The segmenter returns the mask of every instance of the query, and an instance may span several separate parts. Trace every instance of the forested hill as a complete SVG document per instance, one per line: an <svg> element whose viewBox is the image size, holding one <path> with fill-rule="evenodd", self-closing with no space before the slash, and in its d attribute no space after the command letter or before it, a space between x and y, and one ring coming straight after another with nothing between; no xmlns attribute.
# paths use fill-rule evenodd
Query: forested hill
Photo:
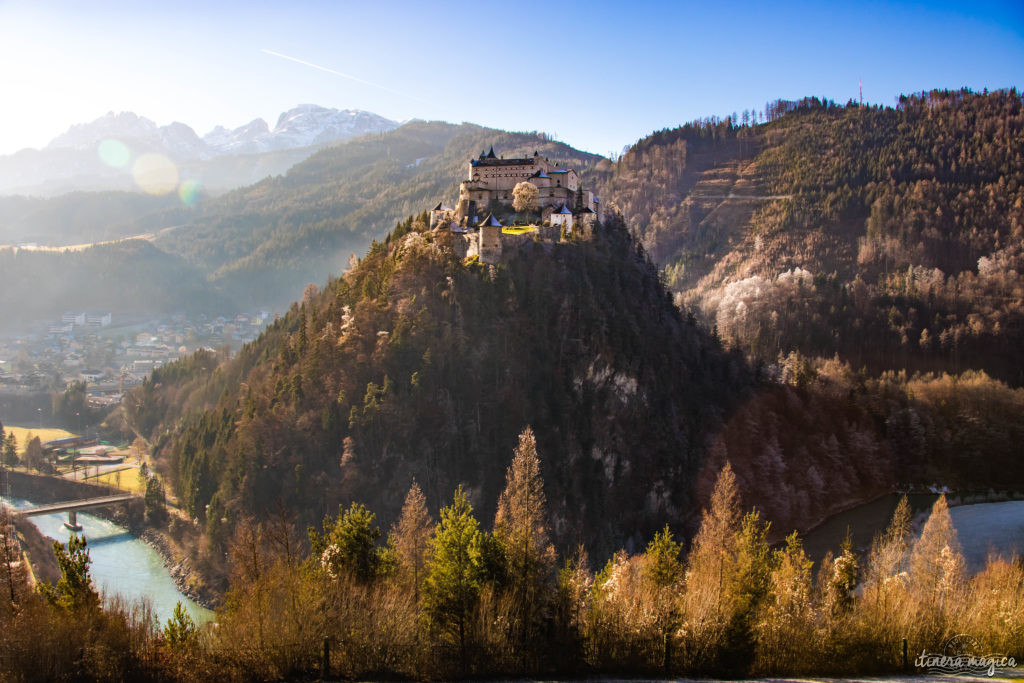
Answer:
<svg viewBox="0 0 1024 683"><path fill-rule="evenodd" d="M609 170L596 173L599 191L617 204L683 300L696 306L726 341L769 361L793 349L828 357L836 353L860 368L958 371L981 368L1018 386L1024 384L1024 115L1020 93L1012 90L981 94L964 91L937 91L901 98L896 108L841 106L813 99L771 106L766 124L736 125L730 119L701 122L659 132L640 141Z"/></svg>
<svg viewBox="0 0 1024 683"><path fill-rule="evenodd" d="M202 354L159 370L126 400L126 412L134 427L157 443L156 456L189 514L204 521L214 541L245 514L263 515L279 500L309 525L351 500L363 502L387 520L395 518L404 492L415 477L435 511L461 482L485 516L493 513L517 434L531 424L541 447L555 534L568 547L584 540L605 551L641 541L667 521L679 522L693 510L694 486L708 431L724 421L729 404L744 394L752 382L741 359L723 352L710 335L680 313L659 281L657 269L643 257L622 226L611 224L591 242L533 244L532 251L498 269L454 257L418 220L404 222L386 242L376 243L358 267L306 297L236 358L224 364Z"/></svg>
<svg viewBox="0 0 1024 683"><path fill-rule="evenodd" d="M242 305L285 305L299 296L305 284L321 281L344 270L350 254L362 254L373 239L381 239L400 219L420 212L442 200L452 203L458 198L458 182L464 178L468 160L493 145L504 157L532 155L534 151L575 168L588 168L602 159L550 140L543 134L506 132L468 124L455 125L436 122L411 122L385 134L365 136L322 151L292 168L286 175L274 177L203 203L183 227L167 233L156 242L160 248L180 256L209 273L210 281L236 297Z"/></svg>
<svg viewBox="0 0 1024 683"><path fill-rule="evenodd" d="M353 501L364 503L390 524L413 478L420 483L433 511L462 483L483 519L492 516L517 435L529 424L536 432L555 539L565 549L584 542L598 559L623 546L635 548L665 523L686 532L725 462L732 462L746 506L755 506L781 531L807 527L841 508L891 490L940 483L963 491L1024 487L1017 446L1024 437L1024 390L1014 391L981 375L909 378L903 374L871 378L838 361L821 362L790 354L776 378L749 365L673 304L656 270L622 224L612 219L589 241L539 244L498 268L458 258L418 219L405 221L348 273L319 290L309 287L302 301L231 361L203 353L158 370L123 403L131 427L155 444L155 462L189 515L203 523L208 537L200 563L213 576L240 519L294 514L301 528Z"/></svg>

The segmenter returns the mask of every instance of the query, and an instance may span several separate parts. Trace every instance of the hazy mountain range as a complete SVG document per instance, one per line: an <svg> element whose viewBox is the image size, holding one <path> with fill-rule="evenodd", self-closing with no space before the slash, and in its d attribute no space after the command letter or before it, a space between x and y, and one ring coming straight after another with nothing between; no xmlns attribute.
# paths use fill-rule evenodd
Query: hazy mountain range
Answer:
<svg viewBox="0 0 1024 683"><path fill-rule="evenodd" d="M80 190L133 189L132 164L141 155L151 153L163 154L177 164L180 177L196 179L209 191L222 191L249 184L269 175L282 173L323 146L366 134L386 132L397 127L399 123L362 110L339 110L304 103L281 114L273 129L260 117L231 131L220 125L201 137L188 125L178 122L162 126L132 112L110 113L92 122L74 125L41 150L27 149L0 158L0 193L50 196Z"/></svg>

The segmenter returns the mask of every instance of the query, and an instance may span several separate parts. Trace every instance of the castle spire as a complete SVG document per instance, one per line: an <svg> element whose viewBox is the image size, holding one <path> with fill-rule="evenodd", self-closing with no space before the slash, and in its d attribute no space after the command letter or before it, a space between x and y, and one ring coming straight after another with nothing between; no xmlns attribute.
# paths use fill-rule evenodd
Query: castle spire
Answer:
<svg viewBox="0 0 1024 683"><path fill-rule="evenodd" d="M492 144L486 158L488 158L492 159L496 158L493 148Z"/></svg>

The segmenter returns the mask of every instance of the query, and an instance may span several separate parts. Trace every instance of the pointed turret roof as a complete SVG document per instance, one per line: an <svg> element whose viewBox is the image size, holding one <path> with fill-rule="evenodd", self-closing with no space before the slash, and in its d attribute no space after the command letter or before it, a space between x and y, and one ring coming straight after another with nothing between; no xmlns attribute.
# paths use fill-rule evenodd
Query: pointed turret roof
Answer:
<svg viewBox="0 0 1024 683"><path fill-rule="evenodd" d="M493 145L492 145L486 157L492 159L496 158L493 148Z"/></svg>
<svg viewBox="0 0 1024 683"><path fill-rule="evenodd" d="M494 217L493 213L490 213L484 220L479 223L478 227L503 227L500 221Z"/></svg>
<svg viewBox="0 0 1024 683"><path fill-rule="evenodd" d="M568 209L566 205L562 203L560 210L554 213L563 214L572 214L572 211Z"/></svg>

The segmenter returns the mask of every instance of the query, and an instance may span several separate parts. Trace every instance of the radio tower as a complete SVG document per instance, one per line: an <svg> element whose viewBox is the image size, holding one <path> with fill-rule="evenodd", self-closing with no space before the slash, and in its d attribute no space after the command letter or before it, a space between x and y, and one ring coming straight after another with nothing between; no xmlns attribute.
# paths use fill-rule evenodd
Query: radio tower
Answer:
<svg viewBox="0 0 1024 683"><path fill-rule="evenodd" d="M863 106L863 94L862 79L859 79L859 101L861 106Z"/></svg>

